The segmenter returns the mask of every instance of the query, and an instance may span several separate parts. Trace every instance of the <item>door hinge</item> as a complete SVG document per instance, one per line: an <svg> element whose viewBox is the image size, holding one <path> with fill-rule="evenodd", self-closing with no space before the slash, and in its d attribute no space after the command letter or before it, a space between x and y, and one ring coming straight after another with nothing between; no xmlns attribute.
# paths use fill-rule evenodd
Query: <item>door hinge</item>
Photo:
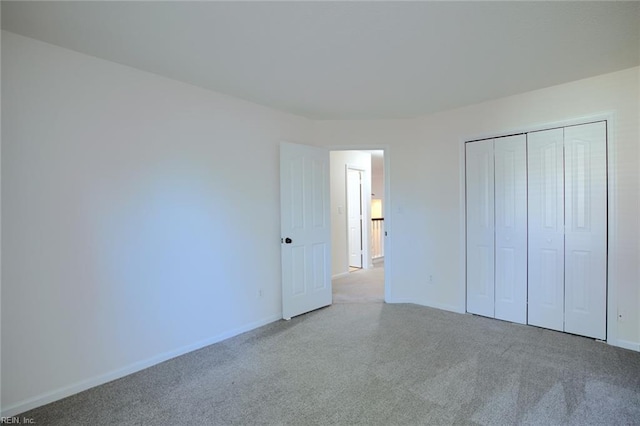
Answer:
<svg viewBox="0 0 640 426"><path fill-rule="evenodd" d="M386 230L384 233L385 237L386 236L388 235Z"/></svg>

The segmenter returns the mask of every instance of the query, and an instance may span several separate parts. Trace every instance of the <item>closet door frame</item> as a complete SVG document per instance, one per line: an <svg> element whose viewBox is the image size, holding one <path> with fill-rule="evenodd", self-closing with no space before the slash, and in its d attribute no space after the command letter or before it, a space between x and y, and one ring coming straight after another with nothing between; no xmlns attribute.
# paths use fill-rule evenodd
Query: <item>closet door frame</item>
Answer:
<svg viewBox="0 0 640 426"><path fill-rule="evenodd" d="M612 259L618 259L617 243L618 237L616 232L617 202L618 197L615 167L617 160L617 143L614 130L617 126L617 114L613 111L549 122L535 123L526 127L504 129L478 134L470 134L459 139L459 172L460 180L459 200L461 208L459 218L460 238L459 242L461 247L459 283L458 287L459 301L456 305L456 311L460 313L466 313L466 201L465 193L466 189L465 151L466 143L483 139L489 139L557 128L591 123L601 121L606 121L607 185L607 300L606 327L607 333L606 342L611 345L636 350L638 349L633 343L618 338L618 329L617 278L615 270L612 266Z"/></svg>

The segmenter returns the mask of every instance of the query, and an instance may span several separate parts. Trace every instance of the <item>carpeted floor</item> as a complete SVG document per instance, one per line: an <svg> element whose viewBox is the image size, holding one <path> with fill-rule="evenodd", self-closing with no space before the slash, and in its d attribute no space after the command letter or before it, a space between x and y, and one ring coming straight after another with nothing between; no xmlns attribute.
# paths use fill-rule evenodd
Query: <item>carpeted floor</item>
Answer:
<svg viewBox="0 0 640 426"><path fill-rule="evenodd" d="M333 299L333 303L384 303L384 263L375 263L372 269L361 269L351 272L345 276L332 280Z"/></svg>
<svg viewBox="0 0 640 426"><path fill-rule="evenodd" d="M585 338L474 316L457 314L409 304L340 303L287 321L279 321L126 377L23 414L41 425L240 425L377 424L381 425L456 424L492 425L519 424L627 425L640 423L640 353L617 348Z"/></svg>

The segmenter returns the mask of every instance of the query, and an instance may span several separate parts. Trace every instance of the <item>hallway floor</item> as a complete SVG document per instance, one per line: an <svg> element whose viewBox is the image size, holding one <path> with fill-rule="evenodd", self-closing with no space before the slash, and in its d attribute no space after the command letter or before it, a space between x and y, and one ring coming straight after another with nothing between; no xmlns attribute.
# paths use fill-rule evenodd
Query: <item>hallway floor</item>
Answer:
<svg viewBox="0 0 640 426"><path fill-rule="evenodd" d="M380 262L375 264L373 268L369 269L360 269L350 273L345 276L332 280L333 294L333 303L384 303L384 263Z"/></svg>

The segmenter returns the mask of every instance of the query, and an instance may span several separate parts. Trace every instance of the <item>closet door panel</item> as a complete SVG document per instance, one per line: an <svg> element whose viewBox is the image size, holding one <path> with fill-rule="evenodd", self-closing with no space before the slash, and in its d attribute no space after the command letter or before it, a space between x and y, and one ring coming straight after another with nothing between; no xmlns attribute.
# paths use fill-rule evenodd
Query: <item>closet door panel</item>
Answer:
<svg viewBox="0 0 640 426"><path fill-rule="evenodd" d="M495 318L525 324L527 311L527 206L526 139L525 134L495 139L494 145L495 157Z"/></svg>
<svg viewBox="0 0 640 426"><path fill-rule="evenodd" d="M490 317L494 317L494 171L493 140L466 143L466 188L467 268L467 312Z"/></svg>
<svg viewBox="0 0 640 426"><path fill-rule="evenodd" d="M607 203L606 186L606 122L599 122L565 128L564 150L565 154L565 331L572 333L604 340L606 336L606 207Z"/></svg>
<svg viewBox="0 0 640 426"><path fill-rule="evenodd" d="M563 331L564 313L564 181L563 158L563 129L551 129L551 130L529 133L527 141L528 187L528 324Z"/></svg>

